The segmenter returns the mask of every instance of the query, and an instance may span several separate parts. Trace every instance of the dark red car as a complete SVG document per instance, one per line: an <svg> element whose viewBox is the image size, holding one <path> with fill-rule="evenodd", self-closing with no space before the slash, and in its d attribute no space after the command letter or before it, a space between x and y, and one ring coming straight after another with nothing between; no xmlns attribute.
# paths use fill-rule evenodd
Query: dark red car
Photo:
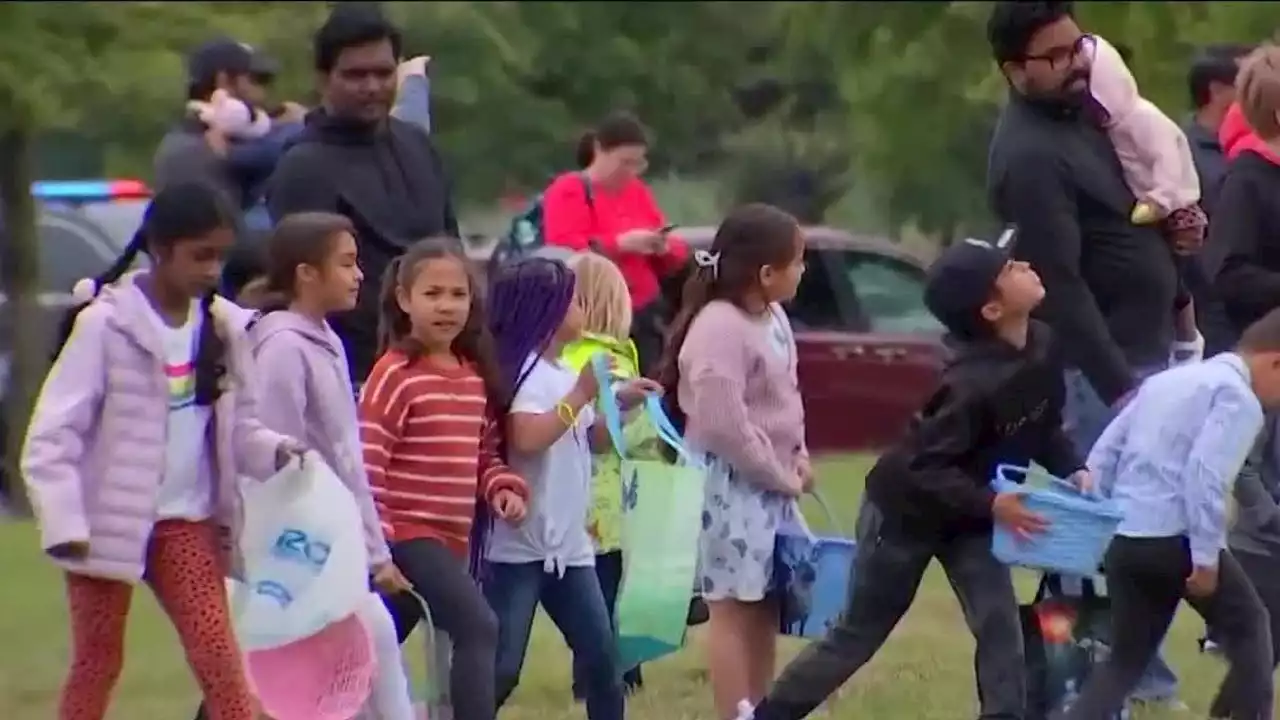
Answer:
<svg viewBox="0 0 1280 720"><path fill-rule="evenodd" d="M901 437L909 421L936 385L945 354L941 327L923 305L924 262L884 239L855 236L836 228L806 227L806 271L795 299L788 307L798 346L799 380L806 408L808 444L814 452L841 452L883 448ZM681 228L678 232L694 249L710 247L714 227Z"/></svg>

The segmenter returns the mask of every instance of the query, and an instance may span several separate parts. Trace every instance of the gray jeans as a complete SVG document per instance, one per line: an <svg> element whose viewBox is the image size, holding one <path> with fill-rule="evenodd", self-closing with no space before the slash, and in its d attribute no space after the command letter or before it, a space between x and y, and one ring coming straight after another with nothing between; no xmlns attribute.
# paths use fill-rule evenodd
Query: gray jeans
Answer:
<svg viewBox="0 0 1280 720"><path fill-rule="evenodd" d="M864 500L858 522L858 549L848 601L840 620L821 640L813 642L784 671L755 712L754 720L797 720L806 716L831 695L877 652L911 605L927 567L937 557L961 605L965 620L976 641L975 665L982 720L1022 720L1025 708L1025 679L1022 638L1017 603L1009 569L991 555L989 534L977 534L940 541L910 537L887 526L878 507Z"/></svg>

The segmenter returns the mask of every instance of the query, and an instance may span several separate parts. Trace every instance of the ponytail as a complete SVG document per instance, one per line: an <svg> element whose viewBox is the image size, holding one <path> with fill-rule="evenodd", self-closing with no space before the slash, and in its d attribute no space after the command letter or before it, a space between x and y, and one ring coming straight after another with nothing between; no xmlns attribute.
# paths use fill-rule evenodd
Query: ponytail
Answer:
<svg viewBox="0 0 1280 720"><path fill-rule="evenodd" d="M410 318L400 307L397 298L397 289L400 284L400 273L403 263L403 256L392 260L383 274L379 302L378 343L378 355L382 354L396 346L404 344L412 335L412 328Z"/></svg>
<svg viewBox="0 0 1280 720"><path fill-rule="evenodd" d="M694 319L713 298L717 279L716 269L708 266L695 265L685 282L685 286L680 295L680 308L667 334L667 342L662 355L662 362L658 366L658 383L662 384L664 405L673 424L684 433L686 415L675 398L680 385L680 348L685 346L685 337L689 336L689 327L694 323Z"/></svg>
<svg viewBox="0 0 1280 720"><path fill-rule="evenodd" d="M579 138L575 150L575 162L580 170L586 170L594 160L597 137L595 130L586 130Z"/></svg>
<svg viewBox="0 0 1280 720"><path fill-rule="evenodd" d="M224 390L224 379L227 373L226 355L227 351L227 344L218 329L216 319L211 309L216 297L215 292L209 292L200 299L201 320L194 361L195 405L205 407L212 406L221 396Z"/></svg>
<svg viewBox="0 0 1280 720"><path fill-rule="evenodd" d="M72 289L73 300L76 304L64 315L59 324L52 352L55 361L71 335L78 314L89 305L102 288L119 280L133 264L141 252L145 249L147 237L144 224L134 234L122 253L104 272L96 276L79 280Z"/></svg>

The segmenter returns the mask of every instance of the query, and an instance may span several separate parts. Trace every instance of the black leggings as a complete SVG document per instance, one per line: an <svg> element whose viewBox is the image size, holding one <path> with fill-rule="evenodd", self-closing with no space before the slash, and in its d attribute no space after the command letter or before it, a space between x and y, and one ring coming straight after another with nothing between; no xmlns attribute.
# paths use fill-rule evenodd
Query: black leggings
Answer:
<svg viewBox="0 0 1280 720"><path fill-rule="evenodd" d="M496 714L495 684L494 673L498 635L497 619L468 570L466 558L456 555L437 540L416 539L392 544L391 551L395 565L427 603L435 627L447 634L452 642L452 657L449 684L454 719L459 720L493 720ZM384 596L384 601L395 623L399 640L402 644L423 617L419 601L407 592L392 596Z"/></svg>

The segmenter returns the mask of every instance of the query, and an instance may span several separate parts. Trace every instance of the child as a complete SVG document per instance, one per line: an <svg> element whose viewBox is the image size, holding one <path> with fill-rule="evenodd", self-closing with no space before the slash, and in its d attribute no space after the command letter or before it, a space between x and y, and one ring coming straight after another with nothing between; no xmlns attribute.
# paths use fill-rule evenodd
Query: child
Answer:
<svg viewBox="0 0 1280 720"><path fill-rule="evenodd" d="M756 204L738 208L720 225L710 251L694 254L698 268L685 287L661 374L663 387L674 389L690 445L712 455L699 548L699 590L709 608L708 665L718 717L734 718L739 701L759 701L774 676L779 609L771 597L773 552L777 524L785 510L812 482L804 435L804 416L796 378L796 350L788 319L779 304L793 298L803 273L804 242L795 218L771 206Z"/></svg>
<svg viewBox="0 0 1280 720"><path fill-rule="evenodd" d="M981 718L1023 718L1026 686L1018 607L1010 570L990 553L992 525L998 522L1021 534L1041 531L1046 521L1026 509L1016 493L994 493L989 485L998 464L1028 465L1035 461L1056 476L1086 483L1088 475L1060 425L1064 400L1063 369L1046 326L1028 317L1045 295L1040 280L1027 263L1011 260L1012 230L994 244L969 238L946 249L929 270L924 302L948 331L956 353L944 370L940 386L928 400L906 438L880 458L867 477L865 498L859 519L857 570L847 605L837 626L795 658L754 713L756 720L804 718L873 657L910 606L926 569L935 557L946 571L976 642L975 666Z"/></svg>
<svg viewBox="0 0 1280 720"><path fill-rule="evenodd" d="M451 238L418 242L390 266L383 281L381 299L380 356L363 388L359 407L365 462L396 567L428 604L435 624L451 638L453 648L449 684L456 720L493 720L496 710L493 667L498 638L498 624L468 570L468 547L478 499L503 520L518 523L524 516L528 490L524 482L504 463L499 452L500 428L494 419L506 398L481 304L466 259ZM406 592L385 597L402 643L423 616L418 600Z"/></svg>
<svg viewBox="0 0 1280 720"><path fill-rule="evenodd" d="M1111 652L1103 667L1090 674L1073 706L1061 716L1068 720L1093 720L1116 712L1153 657L1170 626L1181 599L1186 599L1219 636L1231 667L1212 706L1227 717L1251 720L1272 717L1274 656L1267 612L1238 561L1226 548L1227 493L1264 424L1263 408L1280 408L1280 311L1272 311L1244 331L1235 352L1222 353L1204 362L1177 367L1148 379L1096 443L1087 460L1102 493L1118 500L1125 516L1107 552L1105 566L1112 611Z"/></svg>
<svg viewBox="0 0 1280 720"><path fill-rule="evenodd" d="M624 381L639 376L639 360L634 342L628 339L632 317L629 293L622 273L610 259L596 253L577 253L566 262L575 276L576 302L582 307L584 330L579 340L566 346L560 362L574 372L581 371L596 353L606 352L613 361L613 376ZM617 597L623 570L622 539L621 459L611 446L593 458L592 500L587 523L596 554L595 569L610 617L614 617ZM643 416L627 424L623 429L629 457L636 459L660 459L663 451L652 424ZM625 669L623 676L624 690L629 694L642 686L640 667ZM574 696L583 699L587 668L574 661Z"/></svg>
<svg viewBox="0 0 1280 720"><path fill-rule="evenodd" d="M285 217L273 232L266 249L267 273L260 317L249 326L260 379L260 412L265 425L299 438L318 451L355 496L364 519L364 534L375 586L385 593L397 593L409 586L392 562L363 465L358 422L343 346L325 319L327 314L351 309L362 281L351 223L345 217L326 213L301 213ZM378 671L369 706L384 720L413 720L414 715L394 624L379 596L371 591L359 615L376 642Z"/></svg>
<svg viewBox="0 0 1280 720"><path fill-rule="evenodd" d="M499 708L518 684L535 612L539 602L560 631L586 675L582 679L587 715L592 720L621 720L626 710L611 621L593 566L594 555L586 524L591 497L591 449L608 447L606 424L598 421L591 405L599 390L591 363L575 374L558 361L564 347L580 337L583 311L574 301L574 277L562 263L541 258L533 258L500 268L490 287L493 309L489 322L495 337L503 382L513 390L509 411L506 439L511 466L530 484L529 516L520 527L508 522L496 522L487 550L488 568L483 590L500 623L496 675ZM616 394L625 405L632 405L657 388L651 380L635 379L620 383Z"/></svg>
<svg viewBox="0 0 1280 720"><path fill-rule="evenodd" d="M219 88L214 90L209 99L205 101L195 99L187 101L188 110L196 115L201 122L220 131L231 141L261 139L272 130L272 121L266 111L256 107L244 100L234 97L225 89Z"/></svg>
<svg viewBox="0 0 1280 720"><path fill-rule="evenodd" d="M1132 212L1132 221L1137 224L1161 223L1179 264L1180 286L1174 307L1177 318L1177 337L1173 352L1176 362L1203 355L1204 340L1196 328L1194 310L1186 284L1188 274L1198 270L1184 257L1197 253L1204 241L1207 219L1198 204L1200 198L1199 181L1188 141L1179 126L1155 105L1140 95L1136 82L1119 52L1104 37L1092 36L1095 45L1090 80L1090 91L1114 146L1127 182L1138 201Z"/></svg>
<svg viewBox="0 0 1280 720"><path fill-rule="evenodd" d="M72 637L72 664L60 701L59 720L101 720L122 667L124 631L134 583L145 578L175 626L214 720L252 720L252 702L230 623L223 581L222 535L238 530L238 475L267 479L303 446L267 429L257 420L253 393L248 391L249 357L235 336L240 327L213 294L223 254L233 241L235 214L215 191L201 184L174 184L157 193L146 212L143 225L120 260L92 285L102 290L94 301L73 311L72 329L44 385L30 427L20 467L41 524L43 548L66 573ZM152 269L120 277L144 247L152 259Z"/></svg>

